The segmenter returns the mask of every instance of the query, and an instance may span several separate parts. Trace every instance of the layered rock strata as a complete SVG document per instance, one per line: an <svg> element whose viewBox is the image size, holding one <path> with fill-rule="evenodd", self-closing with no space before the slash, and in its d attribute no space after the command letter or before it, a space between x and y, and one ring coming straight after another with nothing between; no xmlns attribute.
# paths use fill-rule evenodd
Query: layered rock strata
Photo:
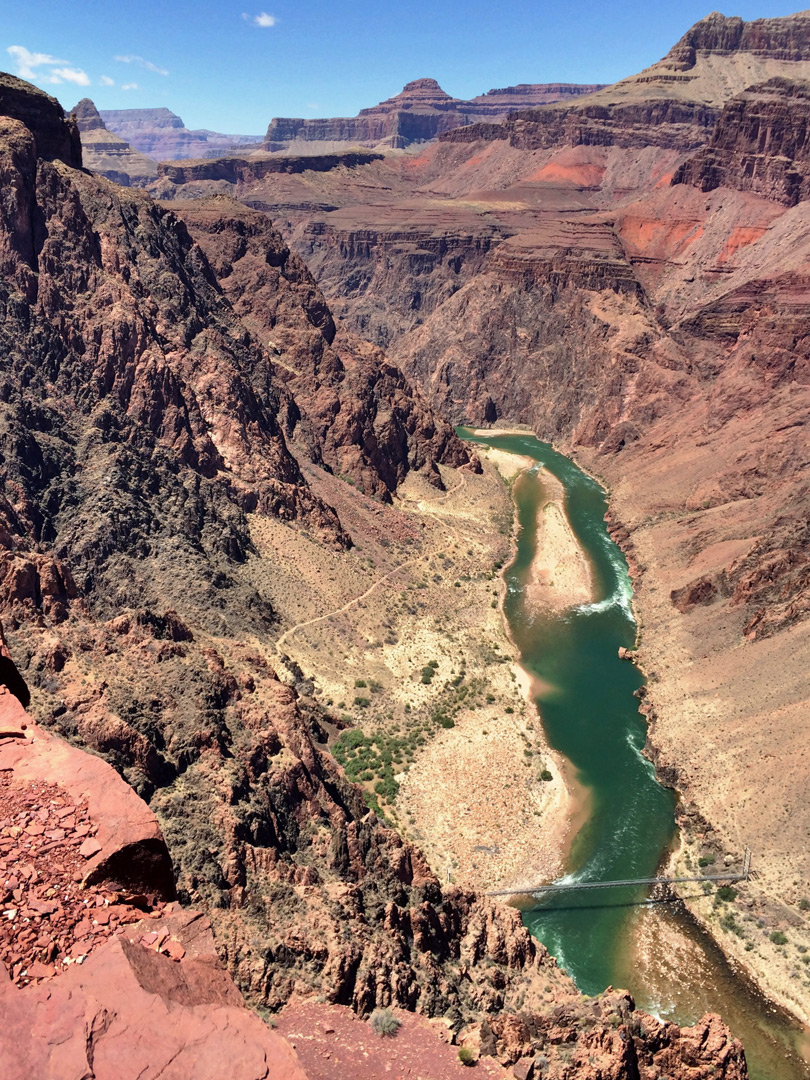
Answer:
<svg viewBox="0 0 810 1080"><path fill-rule="evenodd" d="M125 140L107 130L94 104L90 99L84 98L73 109L71 115L75 118L81 137L84 166L122 186L144 186L157 176L157 168L153 161L132 148Z"/></svg>
<svg viewBox="0 0 810 1080"><path fill-rule="evenodd" d="M100 115L107 128L122 138L138 151L156 161L217 156L235 148L252 149L262 141L260 136L232 135L215 132L204 129L190 130L186 128L182 119L167 108L143 109L101 110Z"/></svg>
<svg viewBox="0 0 810 1080"><path fill-rule="evenodd" d="M584 86L569 84L528 84L492 91L468 101L453 98L444 91L434 79L424 78L409 82L399 94L371 108L362 109L355 118L304 119L276 118L270 122L262 147L270 152L284 150L299 143L345 143L374 146L384 144L402 148L414 142L428 141L451 129L491 118L501 119L510 112L548 102L571 99L598 89L596 85Z"/></svg>
<svg viewBox="0 0 810 1080"><path fill-rule="evenodd" d="M790 206L807 198L810 191L810 147L808 143L808 122L810 118L810 83L776 78L760 85L752 87L724 107L708 145L682 165L675 174L673 183L689 183L706 192L721 186L754 193Z"/></svg>

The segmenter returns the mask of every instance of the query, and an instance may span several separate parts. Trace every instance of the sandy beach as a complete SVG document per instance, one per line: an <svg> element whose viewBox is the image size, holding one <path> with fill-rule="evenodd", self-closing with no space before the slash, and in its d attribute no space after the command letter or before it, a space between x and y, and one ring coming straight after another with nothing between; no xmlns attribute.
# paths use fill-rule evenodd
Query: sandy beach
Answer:
<svg viewBox="0 0 810 1080"><path fill-rule="evenodd" d="M546 496L538 509L536 523L537 534L536 553L531 565L525 585L527 604L535 609L544 608L559 611L569 607L590 603L593 598L592 574L589 562L574 536L564 510L564 489L560 481L546 470L542 470L540 476Z"/></svg>

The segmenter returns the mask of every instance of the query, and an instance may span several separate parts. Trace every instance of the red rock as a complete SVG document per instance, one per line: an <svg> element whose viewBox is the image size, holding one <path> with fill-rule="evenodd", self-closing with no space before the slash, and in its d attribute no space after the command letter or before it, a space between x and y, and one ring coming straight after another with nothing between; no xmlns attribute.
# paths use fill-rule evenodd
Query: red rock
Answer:
<svg viewBox="0 0 810 1080"><path fill-rule="evenodd" d="M170 939L162 946L161 951L175 961L181 961L185 955L185 948L178 942Z"/></svg>
<svg viewBox="0 0 810 1080"><path fill-rule="evenodd" d="M27 973L30 978L49 978L55 975L55 970L52 966L43 964L39 961L35 961L27 968Z"/></svg>
<svg viewBox="0 0 810 1080"><path fill-rule="evenodd" d="M84 858L89 858L101 851L101 846L95 838L89 838L80 846L79 851Z"/></svg>
<svg viewBox="0 0 810 1080"><path fill-rule="evenodd" d="M34 911L40 914L51 914L57 910L59 906L58 902L54 901L41 901L33 899L29 901L29 907Z"/></svg>
<svg viewBox="0 0 810 1080"><path fill-rule="evenodd" d="M5 1036L0 1042L0 1075L5 1080L31 1080L49 1075L64 1080L81 1080L91 1074L97 1080L121 1080L121 1076L137 1076L142 1080L249 1080L270 1077L274 1080L306 1080L306 1076L290 1044L249 1011L213 952L205 957L186 957L177 962L116 937L98 949L82 964L73 964L46 985L18 989L0 980L0 1000ZM185 922L195 923L196 914Z"/></svg>

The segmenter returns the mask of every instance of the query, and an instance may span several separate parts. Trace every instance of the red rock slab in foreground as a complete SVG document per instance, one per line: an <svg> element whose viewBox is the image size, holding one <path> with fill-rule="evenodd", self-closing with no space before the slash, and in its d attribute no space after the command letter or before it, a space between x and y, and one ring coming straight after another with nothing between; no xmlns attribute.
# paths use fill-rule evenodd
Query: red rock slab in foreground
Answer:
<svg viewBox="0 0 810 1080"><path fill-rule="evenodd" d="M75 965L59 979L16 990L0 966L0 1014L4 1017L0 1044L0 1077L7 1080L209 1080L308 1080L292 1046L245 1006L237 989L215 958L208 922L197 912L179 912L167 921L150 924L159 934L168 929L173 940L184 939L189 947L185 958L178 962L140 943L138 930L109 940L80 966Z"/></svg>
<svg viewBox="0 0 810 1080"><path fill-rule="evenodd" d="M424 1017L398 1009L391 1010L402 1025L394 1036L382 1036L373 1031L369 1023L344 1006L329 1006L309 1000L297 1000L287 1006L279 1016L277 1030L289 1040L304 1065L310 1080L379 1080L383 1077L434 1080L459 1080L472 1075L481 1080L504 1080L511 1075L493 1058L480 1058L473 1073L458 1058L459 1047L450 1043L450 1030L440 1021L430 1021Z"/></svg>
<svg viewBox="0 0 810 1080"><path fill-rule="evenodd" d="M0 770L22 785L38 782L59 785L74 802L86 804L88 820L93 827L95 844L89 845L83 880L89 883L111 880L120 885L155 893L160 899L169 900L175 897L174 877L170 859L157 820L150 809L107 763L72 746L34 724L17 698L0 686L0 730L19 729L26 737L0 738Z"/></svg>
<svg viewBox="0 0 810 1080"><path fill-rule="evenodd" d="M86 803L75 803L62 786L38 781L16 783L10 770L0 774L0 964L4 964L18 986L59 974L73 963L80 963L110 936L143 919L144 911L154 907L153 917L166 907L152 895L133 895L103 886L81 884L87 863L95 852L97 826L89 821Z"/></svg>

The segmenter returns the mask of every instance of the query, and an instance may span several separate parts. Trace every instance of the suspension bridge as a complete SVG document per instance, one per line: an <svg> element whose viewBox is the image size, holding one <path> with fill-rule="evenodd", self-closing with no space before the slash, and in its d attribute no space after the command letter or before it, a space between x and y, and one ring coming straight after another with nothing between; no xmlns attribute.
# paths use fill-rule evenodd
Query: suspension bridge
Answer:
<svg viewBox="0 0 810 1080"><path fill-rule="evenodd" d="M729 883L749 880L751 872L751 850L746 848L742 870L728 873L672 877L656 877L599 881L584 881L522 887L490 891L486 895L495 896L541 894L588 889L601 889L617 887L671 885L685 883L721 882Z"/></svg>

